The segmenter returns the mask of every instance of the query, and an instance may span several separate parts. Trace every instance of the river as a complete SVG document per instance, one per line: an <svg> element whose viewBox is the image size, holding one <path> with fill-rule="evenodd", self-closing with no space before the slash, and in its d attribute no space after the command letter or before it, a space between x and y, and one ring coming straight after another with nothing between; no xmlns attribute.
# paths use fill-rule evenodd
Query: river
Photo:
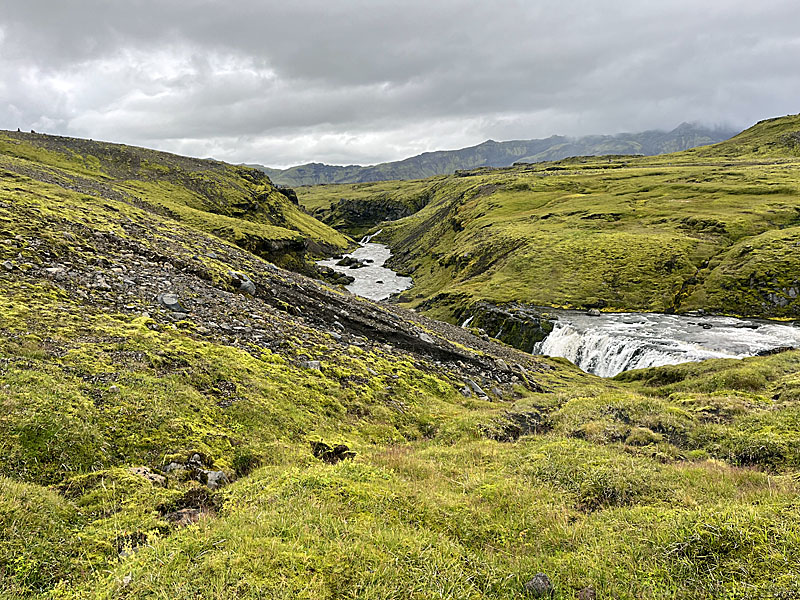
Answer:
<svg viewBox="0 0 800 600"><path fill-rule="evenodd" d="M354 282L345 287L352 293L376 301L387 299L393 294L400 292L411 287L412 283L412 278L399 275L384 265L391 255L389 248L383 244L375 243L370 241L371 237L365 237L362 241L360 247L351 253L345 255L366 263L363 267L352 269L347 266L338 266L339 259L334 258L318 261L318 264L332 268L337 271L356 278Z"/></svg>
<svg viewBox="0 0 800 600"><path fill-rule="evenodd" d="M552 333L534 348L534 353L567 358L583 370L607 378L626 370L718 358L742 358L780 347L800 347L800 328L793 325L760 320L705 316L693 317L652 313L603 313L599 316L591 316L582 312L549 310L558 319Z"/></svg>

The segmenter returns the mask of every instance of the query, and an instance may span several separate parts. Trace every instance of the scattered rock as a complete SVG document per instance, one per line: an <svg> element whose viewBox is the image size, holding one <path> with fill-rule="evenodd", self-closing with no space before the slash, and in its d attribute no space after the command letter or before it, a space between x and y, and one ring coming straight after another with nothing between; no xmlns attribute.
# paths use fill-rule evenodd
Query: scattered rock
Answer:
<svg viewBox="0 0 800 600"><path fill-rule="evenodd" d="M154 473L148 467L132 467L128 471L134 475L138 475L148 480L152 485L160 487L167 487L167 481L164 476Z"/></svg>
<svg viewBox="0 0 800 600"><path fill-rule="evenodd" d="M176 295L168 293L164 293L157 296L158 301L166 308L174 312L185 313L189 312L181 305L178 297Z"/></svg>
<svg viewBox="0 0 800 600"><path fill-rule="evenodd" d="M101 276L97 276L95 282L89 286L100 291L111 291L112 288L105 279L105 278Z"/></svg>
<svg viewBox="0 0 800 600"><path fill-rule="evenodd" d="M218 489L231 482L223 471L215 471L201 470L199 474L199 480L211 489Z"/></svg>
<svg viewBox="0 0 800 600"><path fill-rule="evenodd" d="M317 360L308 360L304 361L301 361L300 366L304 368L315 370L321 370L321 362Z"/></svg>
<svg viewBox="0 0 800 600"><path fill-rule="evenodd" d="M357 453L350 450L348 446L341 444L333 446L321 441L311 441L312 453L315 457L329 464L335 464L346 459L353 459Z"/></svg>
<svg viewBox="0 0 800 600"><path fill-rule="evenodd" d="M593 316L597 317L601 316L601 313L599 309L593 308L588 310L586 313L589 316Z"/></svg>
<svg viewBox="0 0 800 600"><path fill-rule="evenodd" d="M466 378L466 382L473 391L480 397L485 398L489 396L485 392L472 378Z"/></svg>
<svg viewBox="0 0 800 600"><path fill-rule="evenodd" d="M3 268L7 270L8 271L12 271L14 268L13 262L7 260L2 263Z"/></svg>
<svg viewBox="0 0 800 600"><path fill-rule="evenodd" d="M246 274L233 271L229 271L229 275L231 276L232 284L239 292L254 296L256 292L256 287L255 285Z"/></svg>
<svg viewBox="0 0 800 600"><path fill-rule="evenodd" d="M495 363L496 367L501 371L506 372L510 372L511 370L506 362L501 358L496 358Z"/></svg>
<svg viewBox="0 0 800 600"><path fill-rule="evenodd" d="M466 385L462 388L461 388L460 392L465 398L469 398L472 396L472 392L468 385Z"/></svg>
<svg viewBox="0 0 800 600"><path fill-rule="evenodd" d="M62 267L51 267L43 269L46 276L54 278L57 278L65 274L65 269Z"/></svg>
<svg viewBox="0 0 800 600"><path fill-rule="evenodd" d="M552 596L554 592L554 588L548 576L543 573L537 573L534 577L525 584L525 590L528 595L538 598L543 598Z"/></svg>
<svg viewBox="0 0 800 600"><path fill-rule="evenodd" d="M333 331L330 331L329 334L335 341L342 341L343 338L342 335L337 332Z"/></svg>
<svg viewBox="0 0 800 600"><path fill-rule="evenodd" d="M182 471L186 469L185 465L175 462L171 462L163 468L163 472L169 474L178 471Z"/></svg>
<svg viewBox="0 0 800 600"><path fill-rule="evenodd" d="M424 342L430 344L435 344L435 341L431 336L424 332L420 332L418 336L419 339Z"/></svg>

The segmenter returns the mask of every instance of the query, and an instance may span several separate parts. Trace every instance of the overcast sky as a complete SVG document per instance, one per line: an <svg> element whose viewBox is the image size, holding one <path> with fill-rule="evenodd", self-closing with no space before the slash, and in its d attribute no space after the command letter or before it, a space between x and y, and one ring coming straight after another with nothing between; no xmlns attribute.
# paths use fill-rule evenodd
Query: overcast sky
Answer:
<svg viewBox="0 0 800 600"><path fill-rule="evenodd" d="M392 0L2 0L0 15L0 128L30 130L128 143L196 156L280 166L316 161L337 164L366 164L402 158L429 150L458 148L486 141L673 128L684 120L743 128L763 118L800 112L800 3L796 0L562 0Z"/></svg>

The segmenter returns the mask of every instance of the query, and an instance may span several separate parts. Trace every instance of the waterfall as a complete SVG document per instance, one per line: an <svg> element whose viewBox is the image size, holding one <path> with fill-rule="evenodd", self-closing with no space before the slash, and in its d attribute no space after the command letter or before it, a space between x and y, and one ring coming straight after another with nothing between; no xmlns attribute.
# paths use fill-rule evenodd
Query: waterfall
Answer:
<svg viewBox="0 0 800 600"><path fill-rule="evenodd" d="M553 331L532 349L534 353L567 358L583 370L604 377L610 377L627 370L717 358L741 358L779 347L800 347L800 327L774 322L746 320L715 316L693 317L652 313L604 313L599 317L573 311L553 311L557 319Z"/></svg>
<svg viewBox="0 0 800 600"><path fill-rule="evenodd" d="M470 324L474 318L474 314L473 316L468 317L461 325L462 328L467 328Z"/></svg>
<svg viewBox="0 0 800 600"><path fill-rule="evenodd" d="M365 244L369 243L372 239L381 233L382 233L382 229L381 229L376 232L372 234L368 235L366 235L362 238L360 242L361 244Z"/></svg>
<svg viewBox="0 0 800 600"><path fill-rule="evenodd" d="M686 362L686 358L666 352L656 347L649 347L645 341L630 337L614 336L602 331L590 331L580 332L569 324L557 322L551 334L533 350L537 353L566 358L583 370L604 377L610 377L627 370Z"/></svg>

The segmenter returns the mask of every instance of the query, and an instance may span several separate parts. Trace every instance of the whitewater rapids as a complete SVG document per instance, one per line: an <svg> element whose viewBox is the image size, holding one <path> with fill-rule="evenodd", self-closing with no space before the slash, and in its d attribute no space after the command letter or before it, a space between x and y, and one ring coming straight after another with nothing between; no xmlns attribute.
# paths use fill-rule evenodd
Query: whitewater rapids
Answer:
<svg viewBox="0 0 800 600"><path fill-rule="evenodd" d="M648 313L603 313L599 316L567 311L552 311L558 319L552 332L534 348L534 353L567 358L583 370L604 377L610 377L627 370L704 360L714 358L742 358L780 347L800 347L800 327L767 321L739 319L727 317L693 317Z"/></svg>

